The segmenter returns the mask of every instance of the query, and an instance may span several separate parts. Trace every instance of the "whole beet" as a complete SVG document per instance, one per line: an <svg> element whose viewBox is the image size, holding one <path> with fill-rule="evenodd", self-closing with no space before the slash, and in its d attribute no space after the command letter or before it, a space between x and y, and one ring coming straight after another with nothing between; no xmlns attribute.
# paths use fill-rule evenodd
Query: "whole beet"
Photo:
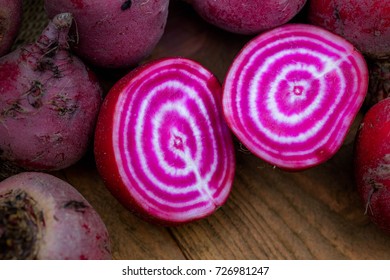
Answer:
<svg viewBox="0 0 390 280"><path fill-rule="evenodd" d="M0 57L7 53L10 49L18 33L21 24L22 16L22 0L0 0Z"/></svg>
<svg viewBox="0 0 390 280"><path fill-rule="evenodd" d="M218 27L234 33L247 34L255 34L268 29L282 25L292 19L303 7L306 2L306 0L251 0L244 1L240 0L184 0L189 3L190 3L200 16L202 16L205 20Z"/></svg>
<svg viewBox="0 0 390 280"><path fill-rule="evenodd" d="M117 1L95 0L45 0L45 8L49 16L51 17L61 12L71 12L74 16L76 22L75 31L78 43L75 45L74 50L78 55L87 61L97 66L108 68L115 68L131 66L135 65L145 57L150 54L160 39L164 31L168 13L168 8L169 0L121 0Z"/></svg>
<svg viewBox="0 0 390 280"><path fill-rule="evenodd" d="M355 164L355 173L357 188L362 200L366 213L377 226L386 232L390 234L390 98L386 98L373 106L369 110L365 115L356 137L354 158Z"/></svg>
<svg viewBox="0 0 390 280"><path fill-rule="evenodd" d="M325 28L347 39L368 58L368 64L370 71L370 83L365 105L367 109L386 97L390 96L390 28L390 0L310 0L308 3L308 18L311 23Z"/></svg>
<svg viewBox="0 0 390 280"><path fill-rule="evenodd" d="M41 259L45 260L54 259L111 259L110 244L109 236L106 228L98 213L78 191L65 181L51 175L37 172L24 172L8 178L0 183L0 259Z"/></svg>
<svg viewBox="0 0 390 280"><path fill-rule="evenodd" d="M366 55L372 58L379 59L388 58L390 55L390 0L351 0L347 1L343 0L309 0L308 18L311 23L321 26L347 39L358 49Z"/></svg>
<svg viewBox="0 0 390 280"><path fill-rule="evenodd" d="M72 20L71 14L67 13L55 16L39 38L37 42L20 48L0 59L0 159L3 163L0 167L9 166L30 170L57 170L70 166L81 158L86 151L93 133L95 123L102 99L102 91L92 72L76 57L69 53L68 48L67 36Z"/></svg>

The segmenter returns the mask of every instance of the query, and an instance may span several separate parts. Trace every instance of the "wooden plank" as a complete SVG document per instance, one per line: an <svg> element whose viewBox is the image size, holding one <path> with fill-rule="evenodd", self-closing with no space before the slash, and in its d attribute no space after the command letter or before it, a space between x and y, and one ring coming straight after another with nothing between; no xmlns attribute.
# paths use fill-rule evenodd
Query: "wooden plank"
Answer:
<svg viewBox="0 0 390 280"><path fill-rule="evenodd" d="M237 143L237 172L233 191L228 203L213 216L205 220L171 230L187 258L200 259L254 259L258 258L273 259L343 259L390 258L390 241L388 237L373 226L363 214L364 210L359 200L354 186L352 162L354 137L361 118L359 115L341 150L327 163L307 171L291 173L275 169L245 151L241 146ZM215 73L222 80L234 56L251 37L228 34L202 22L187 6L176 3L172 21L182 29L189 30L191 37L183 34L168 24L167 40L161 42L167 46L173 41L175 32L179 32L181 37L173 53L182 50L183 54L200 61ZM192 46L189 52L184 52L188 48L180 48L188 45ZM169 53L169 47L165 47L164 51ZM202 38L197 42L192 37Z"/></svg>
<svg viewBox="0 0 390 280"><path fill-rule="evenodd" d="M233 191L230 200L213 216L205 220L179 228L171 229L177 241L184 250L186 257L192 259L386 259L390 258L390 239L371 224L364 214L364 209L359 200L353 182L352 156L354 135L360 119L358 118L342 148L335 157L321 166L302 172L286 172L273 167L246 152L237 144L237 172Z"/></svg>
<svg viewBox="0 0 390 280"><path fill-rule="evenodd" d="M121 205L117 201L108 191L105 187L97 172L93 161L93 157L90 155L74 166L56 174L57 176L66 180L82 193L101 216L108 229L112 245L113 259L184 259L184 256L169 232L166 228L150 224L143 221L131 213Z"/></svg>
<svg viewBox="0 0 390 280"><path fill-rule="evenodd" d="M361 114L356 120L341 150L330 160L324 164L306 171L293 173L275 169L249 153L236 140L237 170L233 190L228 202L209 218L179 227L165 228L149 224L139 219L120 205L105 188L95 168L91 151L82 161L70 168L54 174L72 183L85 196L101 215L109 230L115 259L311 259L390 259L390 238L372 225L364 214L364 209L358 198L353 179L353 149L354 137L361 118ZM202 21L186 3L172 0L166 32L153 53L145 61L168 56L180 56L195 59L211 70L222 81L234 57L240 49L251 37L231 34L218 29ZM107 92L112 84L129 70L107 72L96 69ZM25 9L32 5L37 5L35 1L25 0ZM28 25L32 28L39 25Z"/></svg>

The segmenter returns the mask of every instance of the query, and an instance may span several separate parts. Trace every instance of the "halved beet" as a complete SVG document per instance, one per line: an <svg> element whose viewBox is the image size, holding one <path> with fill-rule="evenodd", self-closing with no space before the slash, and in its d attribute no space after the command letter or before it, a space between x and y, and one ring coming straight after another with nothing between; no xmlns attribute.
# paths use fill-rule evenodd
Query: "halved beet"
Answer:
<svg viewBox="0 0 390 280"><path fill-rule="evenodd" d="M144 218L162 224L178 224L202 218L211 214L226 201L231 189L235 167L234 151L230 132L223 118L222 109L222 92L221 85L213 75L199 64L188 59L170 58L153 62L137 69L126 76L113 87L104 101L97 123L95 142L95 151L97 166L108 188L123 205L136 212Z"/></svg>
<svg viewBox="0 0 390 280"><path fill-rule="evenodd" d="M320 164L330 158L340 147L366 95L368 79L367 66L361 54L346 40L321 28L303 24L289 24L262 34L247 44L235 59L227 75L224 85L223 106L225 116L232 130L245 146L256 155L273 165L290 170L300 170Z"/></svg>

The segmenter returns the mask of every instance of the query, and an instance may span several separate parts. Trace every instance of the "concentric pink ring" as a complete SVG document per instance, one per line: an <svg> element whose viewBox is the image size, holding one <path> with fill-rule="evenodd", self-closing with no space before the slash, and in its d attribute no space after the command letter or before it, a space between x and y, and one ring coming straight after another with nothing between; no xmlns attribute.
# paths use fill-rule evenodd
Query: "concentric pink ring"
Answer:
<svg viewBox="0 0 390 280"><path fill-rule="evenodd" d="M145 212L157 219L174 222L184 222L209 215L225 202L230 192L233 180L235 165L234 153L231 135L223 117L222 108L222 92L220 84L212 74L197 63L187 59L172 58L157 61L148 65L138 72L123 89L117 100L115 108L112 139L115 156L121 179L128 192Z"/></svg>
<svg viewBox="0 0 390 280"><path fill-rule="evenodd" d="M225 116L232 130L247 148L259 157L276 166L287 169L302 169L316 165L330 158L340 147L348 130L364 99L367 89L368 77L366 64L361 54L346 40L325 30L314 26L301 24L290 24L262 34L247 44L237 57L227 75L224 86L223 108Z"/></svg>

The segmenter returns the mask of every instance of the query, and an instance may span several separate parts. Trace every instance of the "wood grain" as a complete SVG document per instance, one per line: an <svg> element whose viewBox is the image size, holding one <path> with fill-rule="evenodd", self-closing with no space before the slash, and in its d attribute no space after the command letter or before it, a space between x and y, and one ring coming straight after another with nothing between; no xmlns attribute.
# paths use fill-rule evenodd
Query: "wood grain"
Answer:
<svg viewBox="0 0 390 280"><path fill-rule="evenodd" d="M58 176L64 179L77 188L86 198L101 216L109 231L112 245L113 259L184 259L182 252L166 228L152 225L141 220L127 210L115 200L107 190L96 171L92 155L90 155L78 164L59 173Z"/></svg>
<svg viewBox="0 0 390 280"><path fill-rule="evenodd" d="M325 164L303 172L286 172L273 167L252 155L236 140L237 169L233 190L228 202L209 218L179 227L162 227L149 224L141 220L121 206L105 188L95 169L92 152L88 153L82 161L72 167L54 174L71 183L87 198L100 214L108 227L112 242L113 255L115 259L386 259L390 258L390 237L382 233L370 223L358 198L353 179L353 150L354 138L362 116L359 114L344 144L338 153ZM180 56L195 59L214 72L222 83L233 58L251 37L230 34L211 26L199 18L188 5L178 1L172 1L166 31L154 53L144 61L170 56ZM95 68L106 90L130 69L119 71L107 71ZM37 2L26 0L30 5Z"/></svg>

